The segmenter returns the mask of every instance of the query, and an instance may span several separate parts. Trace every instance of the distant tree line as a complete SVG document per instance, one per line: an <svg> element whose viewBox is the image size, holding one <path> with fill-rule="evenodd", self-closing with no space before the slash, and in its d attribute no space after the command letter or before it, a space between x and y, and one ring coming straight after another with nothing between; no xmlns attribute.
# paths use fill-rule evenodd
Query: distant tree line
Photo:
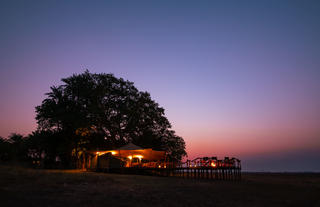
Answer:
<svg viewBox="0 0 320 207"><path fill-rule="evenodd" d="M6 139L0 138L0 160L19 160L31 162L44 166L49 166L76 167L79 162L87 151L92 150L97 150L112 149L131 142L137 145L154 149L167 151L168 157L172 160L181 160L186 155L184 138L178 137L171 128L171 124L165 116L164 111L151 97L148 92L142 92L137 89L132 82L126 81L111 74L93 74L87 71L81 74L76 74L62 80L63 84L58 86L53 86L40 105L36 107L36 118L38 125L37 130L25 137L18 134L12 134Z"/></svg>
<svg viewBox="0 0 320 207"><path fill-rule="evenodd" d="M52 143L59 143L53 139L53 133L50 134L46 132L35 131L28 135L29 136L24 136L20 134L14 133L7 138L0 137L0 162L11 162L29 164L40 167L58 167L59 163L55 160L59 155L53 152L55 147ZM68 167L67 165L64 167Z"/></svg>

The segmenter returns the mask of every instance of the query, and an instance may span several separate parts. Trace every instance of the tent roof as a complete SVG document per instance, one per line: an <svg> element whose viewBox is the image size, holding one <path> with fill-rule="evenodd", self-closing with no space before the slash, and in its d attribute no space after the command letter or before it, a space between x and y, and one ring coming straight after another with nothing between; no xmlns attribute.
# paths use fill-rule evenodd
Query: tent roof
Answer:
<svg viewBox="0 0 320 207"><path fill-rule="evenodd" d="M133 144L134 143L128 143L128 144L121 147L115 150L142 150L145 149L141 147Z"/></svg>

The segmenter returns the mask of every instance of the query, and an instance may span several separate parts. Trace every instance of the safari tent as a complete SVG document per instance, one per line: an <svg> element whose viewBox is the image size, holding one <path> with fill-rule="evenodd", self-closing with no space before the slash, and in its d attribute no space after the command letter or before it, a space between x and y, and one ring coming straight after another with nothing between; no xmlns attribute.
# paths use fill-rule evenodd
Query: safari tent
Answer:
<svg viewBox="0 0 320 207"><path fill-rule="evenodd" d="M166 151L160 151L154 150L151 148L143 148L132 143L128 144L116 149L103 151L92 151L88 160L87 164L87 168L94 169L108 169L125 167L128 168L132 167L151 168L161 167L166 159Z"/></svg>

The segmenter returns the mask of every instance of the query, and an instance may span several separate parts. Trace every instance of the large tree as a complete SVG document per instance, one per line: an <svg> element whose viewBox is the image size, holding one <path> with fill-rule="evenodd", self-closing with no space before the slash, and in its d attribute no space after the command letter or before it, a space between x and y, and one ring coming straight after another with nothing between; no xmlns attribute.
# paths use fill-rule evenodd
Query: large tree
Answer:
<svg viewBox="0 0 320 207"><path fill-rule="evenodd" d="M36 118L38 122L39 130L49 130L59 133L65 137L64 144L71 154L78 156L80 152L90 149L98 149L118 147L129 142L145 147L151 147L155 149L167 151L171 159L179 160L186 154L185 149L185 143L183 139L175 134L171 128L171 124L165 116L164 109L159 106L159 104L152 100L148 92L142 92L137 89L132 82L126 81L111 74L93 74L86 70L84 73L62 79L63 84L59 86L53 86L40 106L36 106Z"/></svg>

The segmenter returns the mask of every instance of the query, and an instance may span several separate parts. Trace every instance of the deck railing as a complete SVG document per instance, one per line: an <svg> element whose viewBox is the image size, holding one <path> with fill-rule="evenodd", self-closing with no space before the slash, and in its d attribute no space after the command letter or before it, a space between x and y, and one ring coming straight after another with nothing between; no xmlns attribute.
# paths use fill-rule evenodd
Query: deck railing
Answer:
<svg viewBox="0 0 320 207"><path fill-rule="evenodd" d="M215 157L202 157L192 160L188 160L185 162L177 163L167 162L157 163L157 165L146 166L126 167L122 168L104 169L98 169L101 171L114 172L128 174L134 174L151 175L173 177L177 177L193 179L199 179L222 180L232 180L236 181L241 180L241 160L234 158L229 159L227 156L224 160L219 160Z"/></svg>

